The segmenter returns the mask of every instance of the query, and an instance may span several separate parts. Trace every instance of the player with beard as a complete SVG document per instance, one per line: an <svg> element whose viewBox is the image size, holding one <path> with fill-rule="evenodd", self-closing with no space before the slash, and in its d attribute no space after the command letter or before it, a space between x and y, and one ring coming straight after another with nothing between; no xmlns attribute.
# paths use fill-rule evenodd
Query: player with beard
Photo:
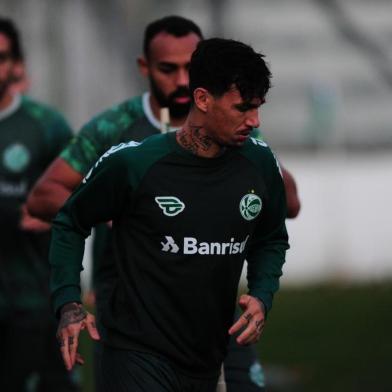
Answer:
<svg viewBox="0 0 392 392"><path fill-rule="evenodd" d="M169 131L173 131L183 125L191 105L188 71L191 55L199 41L203 38L200 29L192 21L176 16L171 16L153 22L146 28L143 47L143 54L137 61L142 75L148 78L150 85L150 91L113 107L94 118L82 128L80 132L55 161L36 185L28 200L28 209L35 215L48 220L53 218L70 194L79 184L96 160L113 145L131 140L140 141L151 135L160 133L161 109L167 107L170 115ZM260 391L263 384L263 374L255 353L252 348L240 348L232 339L226 369L226 375L228 391ZM116 278L112 265L112 253L109 238L110 234L105 226L101 225L96 231L94 250L94 286L96 293L96 300L98 320L103 306ZM295 191L286 192L294 201L289 207L290 214L296 215L298 208L294 204L299 202ZM295 189L295 183L287 172L288 185ZM104 246L104 250L98 250L96 245ZM101 335L106 333L100 328Z"/></svg>

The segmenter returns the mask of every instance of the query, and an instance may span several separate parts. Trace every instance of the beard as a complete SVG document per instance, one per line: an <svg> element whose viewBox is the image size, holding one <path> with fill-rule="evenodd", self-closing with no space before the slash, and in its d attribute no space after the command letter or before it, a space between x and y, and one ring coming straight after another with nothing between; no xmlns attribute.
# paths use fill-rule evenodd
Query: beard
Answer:
<svg viewBox="0 0 392 392"><path fill-rule="evenodd" d="M1 101L8 92L9 87L11 83L8 81L2 81L4 82L0 82L0 99Z"/></svg>
<svg viewBox="0 0 392 392"><path fill-rule="evenodd" d="M178 103L174 100L179 97L190 97L190 93L189 88L185 87L178 87L174 92L167 96L165 96L161 89L160 89L152 78L150 78L150 84L152 93L158 102L161 107L167 107L169 110L170 116L177 119L185 117L189 112L191 105L191 100L187 103Z"/></svg>

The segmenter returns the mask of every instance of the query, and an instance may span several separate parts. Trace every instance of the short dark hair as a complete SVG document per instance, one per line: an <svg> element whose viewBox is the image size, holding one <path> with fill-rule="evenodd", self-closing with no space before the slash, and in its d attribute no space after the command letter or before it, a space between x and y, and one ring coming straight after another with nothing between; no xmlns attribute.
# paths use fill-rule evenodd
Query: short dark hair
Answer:
<svg viewBox="0 0 392 392"><path fill-rule="evenodd" d="M161 32L165 32L172 35L176 37L182 37L187 35L191 33L194 33L203 39L202 33L199 27L192 21L188 19L178 16L168 16L157 20L149 24L146 28L144 36L143 49L145 57L148 57L149 45L153 38Z"/></svg>
<svg viewBox="0 0 392 392"><path fill-rule="evenodd" d="M190 83L190 89L192 96L195 89L201 87L207 89L212 95L217 97L221 96L226 92L234 85L239 91L243 100L250 100L254 98L259 98L263 100L271 86L271 74L262 54L256 52L249 46L241 42L227 39L213 38L199 42L197 48L193 54L191 60L189 73Z"/></svg>
<svg viewBox="0 0 392 392"><path fill-rule="evenodd" d="M0 33L6 36L10 40L10 45L11 55L13 59L18 61L22 61L24 57L22 48L21 43L19 37L19 33L15 25L11 19L0 17Z"/></svg>

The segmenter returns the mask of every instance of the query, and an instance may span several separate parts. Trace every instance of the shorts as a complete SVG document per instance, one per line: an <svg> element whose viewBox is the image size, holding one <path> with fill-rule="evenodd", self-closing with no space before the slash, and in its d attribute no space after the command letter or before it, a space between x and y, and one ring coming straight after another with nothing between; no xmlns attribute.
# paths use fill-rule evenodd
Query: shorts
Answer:
<svg viewBox="0 0 392 392"><path fill-rule="evenodd" d="M102 392L215 392L217 383L218 376L206 379L187 376L175 370L168 361L160 357L150 354L142 352L130 350L121 350L102 345L100 348L100 360L97 366L98 373L97 378L97 391Z"/></svg>
<svg viewBox="0 0 392 392"><path fill-rule="evenodd" d="M238 345L234 337L230 337L227 356L224 362L224 368L227 392L265 392L265 379L263 369L258 359L256 350L254 345L246 346L242 346Z"/></svg>

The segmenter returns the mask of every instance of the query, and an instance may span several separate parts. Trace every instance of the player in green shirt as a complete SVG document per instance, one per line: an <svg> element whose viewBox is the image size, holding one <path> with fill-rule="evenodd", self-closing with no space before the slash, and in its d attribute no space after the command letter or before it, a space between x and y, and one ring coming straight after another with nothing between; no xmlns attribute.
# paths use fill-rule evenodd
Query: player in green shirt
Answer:
<svg viewBox="0 0 392 392"><path fill-rule="evenodd" d="M70 139L72 132L65 120L57 111L30 98L11 93L15 76L14 71L24 59L17 31L11 20L0 18L0 210L1 222L0 255L0 391L24 391L29 381L36 379L38 391L50 390L67 391L77 390L62 366L61 356L58 355L56 340L51 337L55 329L55 319L52 314L49 301L49 265L47 259L50 237L49 224L30 217L24 205L28 193L34 183Z"/></svg>
<svg viewBox="0 0 392 392"><path fill-rule="evenodd" d="M160 113L162 106L169 106L171 125L168 130L173 130L182 125L189 110L188 68L191 54L197 43L202 37L199 28L192 22L180 17L168 17L151 23L146 29L144 43L144 56L138 60L142 73L150 79L151 93L146 93L115 106L101 114L85 125L72 142L55 161L39 182L29 199L29 208L41 218L51 219L93 164L110 146L131 140L141 141L146 137L161 132ZM229 355L224 365L228 391L260 391L263 384L263 374L252 347L240 347L230 340ZM98 307L107 296L105 290L110 290L112 274L110 247L106 247L104 253L94 257L94 278ZM283 169L289 208L289 215L293 216L297 214L299 204L294 181L289 173ZM101 225L97 233L99 240L94 242L101 244L108 243L106 230Z"/></svg>
<svg viewBox="0 0 392 392"><path fill-rule="evenodd" d="M251 130L259 125L258 109L264 100L270 86L270 73L262 57L246 45L232 40L212 39L200 42L192 57L190 68L190 89L193 102L187 120L179 132L149 137L143 143L129 142L113 147L100 158L54 220L50 261L53 269L51 281L53 303L60 318L58 334L64 361L69 370L75 365L79 331L86 327L93 338L99 338L91 315L87 315L80 304L80 274L85 239L93 226L100 222L113 221L114 252L117 275L115 287L103 309L102 322L105 328L104 347L100 365L103 389L107 391L145 390L150 391L215 390L220 367L225 355L229 335L240 332L236 340L240 344L251 344L258 340L262 331L267 311L271 308L273 294L278 289L285 253L288 246L285 226L286 206L284 187L277 162L266 144L249 137ZM245 258L248 262L249 294L241 296L239 303L245 313L232 325L238 283Z"/></svg>

